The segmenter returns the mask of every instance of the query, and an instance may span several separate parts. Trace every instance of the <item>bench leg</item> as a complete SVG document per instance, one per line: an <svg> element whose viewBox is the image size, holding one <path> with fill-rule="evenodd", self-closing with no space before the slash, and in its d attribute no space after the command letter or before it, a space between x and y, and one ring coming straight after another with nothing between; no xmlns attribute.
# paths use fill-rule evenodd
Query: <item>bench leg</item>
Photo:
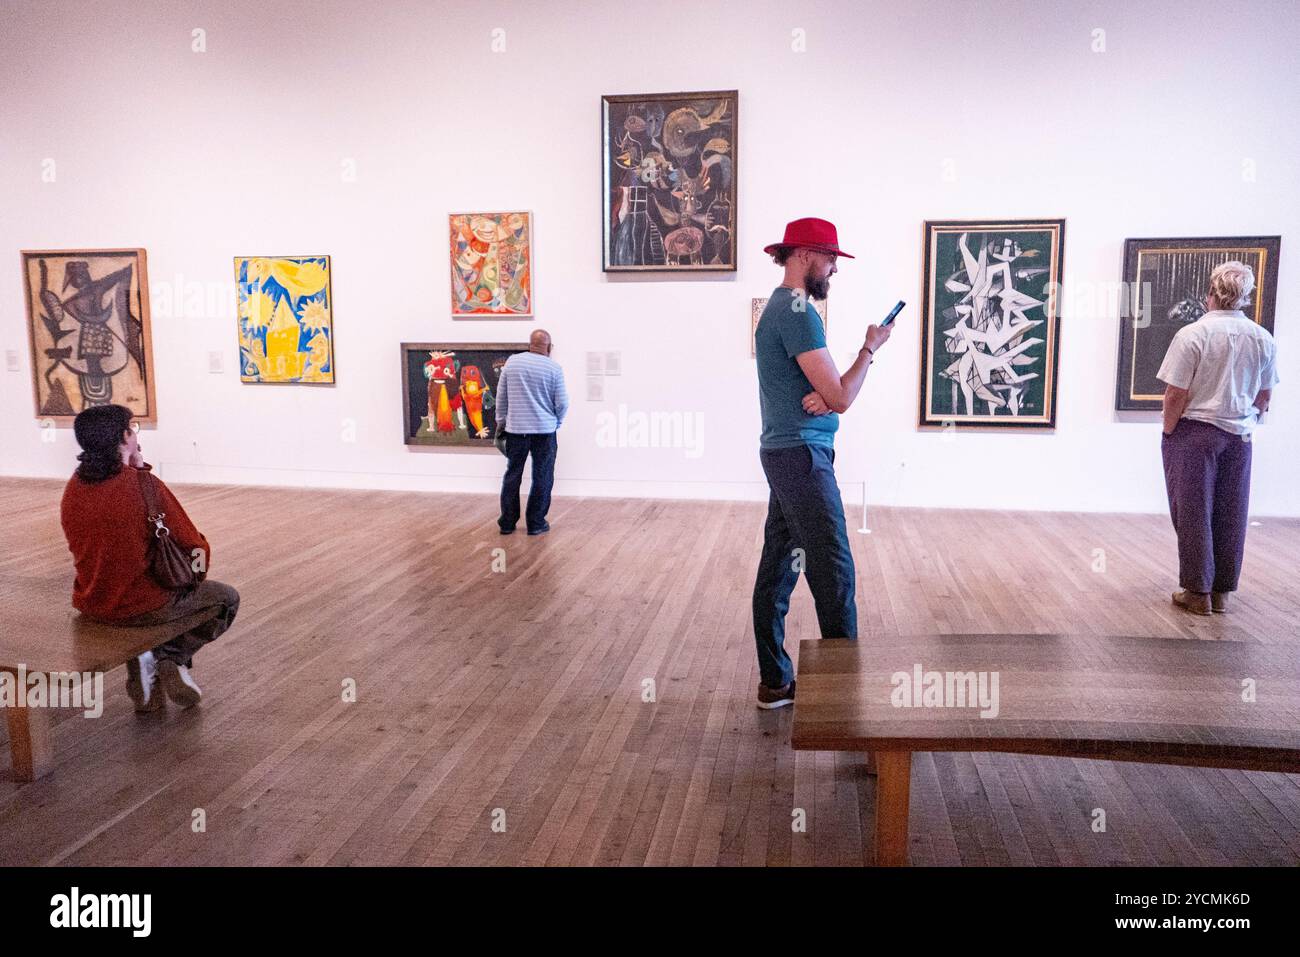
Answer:
<svg viewBox="0 0 1300 957"><path fill-rule="evenodd" d="M908 862L911 751L880 751L875 753L876 764L878 769L875 844L877 866L906 866Z"/></svg>
<svg viewBox="0 0 1300 957"><path fill-rule="evenodd" d="M6 716L10 741L14 778L19 781L27 782L33 781L47 773L53 764L50 728L49 708L31 708L21 705L2 708Z"/></svg>

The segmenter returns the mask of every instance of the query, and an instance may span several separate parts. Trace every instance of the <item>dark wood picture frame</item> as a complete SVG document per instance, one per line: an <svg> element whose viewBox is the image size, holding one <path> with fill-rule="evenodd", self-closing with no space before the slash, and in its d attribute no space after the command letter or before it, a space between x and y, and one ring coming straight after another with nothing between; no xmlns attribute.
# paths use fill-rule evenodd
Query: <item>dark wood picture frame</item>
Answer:
<svg viewBox="0 0 1300 957"><path fill-rule="evenodd" d="M738 90L732 90L621 95L603 95L601 101L602 215L602 268L604 272L667 273L736 272L738 260ZM611 140L610 107L616 104L695 101L722 101L727 105L718 122L728 120L730 132L726 152L714 152L716 165L723 166L730 181L724 198L729 207L729 262L671 263L666 260L672 254L663 242L664 236L658 235L665 259L664 263L628 264L615 263L613 251L615 240L613 192L617 185L612 181L615 145ZM649 196L642 199L649 237L660 231L649 213L649 204L655 197ZM708 130L708 117L700 117L697 111L696 118L705 122L700 130L689 131L688 136ZM703 238L702 255L711 243L707 234ZM693 176L697 182L706 170L702 169ZM662 149L671 155L670 145L664 145ZM700 153L708 152L706 139ZM665 109L665 119L672 115L672 111ZM672 156L664 156L668 162L673 162ZM633 210L629 215L634 216L641 211ZM646 238L653 248L654 239ZM681 242L691 238L683 235Z"/></svg>
<svg viewBox="0 0 1300 957"><path fill-rule="evenodd" d="M1281 235L1265 236L1176 238L1126 238L1122 260L1115 398L1116 411L1154 411L1162 409L1164 387L1155 376L1176 330L1203 314L1202 296L1208 291L1209 272L1221 262L1238 259L1253 267L1257 285L1246 314L1272 333L1274 325ZM1148 268L1156 271L1156 283L1142 281L1141 274ZM1166 257L1162 272L1157 256ZM1149 267L1142 262L1147 255L1153 260ZM1187 287L1174 290L1172 285L1182 282ZM1175 278L1180 269L1183 278Z"/></svg>
<svg viewBox="0 0 1300 957"><path fill-rule="evenodd" d="M434 442L418 440L419 425L413 423L411 368L408 355L413 352L497 352L507 357L530 350L528 343L453 343L405 342L400 344L400 353L402 392L402 424L404 444L408 446L459 452L497 451L493 442L494 429L489 429L489 436L484 439L470 437L463 441ZM490 388L495 388L497 382L493 381ZM491 420L495 425L495 415Z"/></svg>

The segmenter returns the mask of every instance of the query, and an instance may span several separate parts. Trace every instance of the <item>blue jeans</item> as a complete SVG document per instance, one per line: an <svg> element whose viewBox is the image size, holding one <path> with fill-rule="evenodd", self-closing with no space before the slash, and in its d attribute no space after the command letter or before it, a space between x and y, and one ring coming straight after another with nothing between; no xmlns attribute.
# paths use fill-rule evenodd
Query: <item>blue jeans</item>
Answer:
<svg viewBox="0 0 1300 957"><path fill-rule="evenodd" d="M808 575L822 638L856 638L855 569L847 535L843 506L833 468L834 448L805 445L791 448L760 450L760 459L770 487L769 509L764 532L764 544L752 599L755 638L762 684L775 688L786 684L795 677L792 663L784 648L784 620L801 568Z"/></svg>
<svg viewBox="0 0 1300 957"><path fill-rule="evenodd" d="M545 527L554 479L554 467L558 446L555 432L542 434L526 434L506 433L507 468L503 480L500 502L501 514L498 523L503 530L514 530L520 516L519 494L526 458L532 454L532 485L526 508L526 524L529 531L537 531Z"/></svg>

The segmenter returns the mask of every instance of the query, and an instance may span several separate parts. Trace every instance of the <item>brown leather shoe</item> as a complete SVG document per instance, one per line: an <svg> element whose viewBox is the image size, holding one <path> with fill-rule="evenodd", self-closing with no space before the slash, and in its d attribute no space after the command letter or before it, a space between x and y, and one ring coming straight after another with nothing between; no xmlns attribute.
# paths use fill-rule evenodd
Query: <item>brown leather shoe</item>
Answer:
<svg viewBox="0 0 1300 957"><path fill-rule="evenodd" d="M1193 614L1208 616L1212 614L1211 607L1211 599L1209 594L1189 592L1184 590L1172 594L1172 599L1174 604Z"/></svg>
<svg viewBox="0 0 1300 957"><path fill-rule="evenodd" d="M1211 592L1211 607L1213 612L1218 613L1227 613L1228 607L1230 593L1226 592Z"/></svg>
<svg viewBox="0 0 1300 957"><path fill-rule="evenodd" d="M793 680L788 684L779 688L770 688L760 683L758 691L757 707L764 710L772 710L793 704L795 695L795 681Z"/></svg>

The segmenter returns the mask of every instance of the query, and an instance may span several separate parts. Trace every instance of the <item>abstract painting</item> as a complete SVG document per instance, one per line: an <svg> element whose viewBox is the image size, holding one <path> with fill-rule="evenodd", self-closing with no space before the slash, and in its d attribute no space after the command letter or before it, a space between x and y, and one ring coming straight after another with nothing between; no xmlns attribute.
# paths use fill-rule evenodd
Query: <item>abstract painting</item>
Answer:
<svg viewBox="0 0 1300 957"><path fill-rule="evenodd" d="M529 212L452 214L449 218L450 232L451 295L453 318L528 318L534 314L532 283L532 220Z"/></svg>
<svg viewBox="0 0 1300 957"><path fill-rule="evenodd" d="M494 449L496 395L502 369L510 355L528 351L528 343L503 344L491 343L452 344L402 343L401 350L404 427L404 440L407 445Z"/></svg>
<svg viewBox="0 0 1300 957"><path fill-rule="evenodd" d="M66 424L87 407L114 404L128 407L139 422L156 423L146 257L144 249L21 252L24 273L29 337L33 361L36 417Z"/></svg>
<svg viewBox="0 0 1300 957"><path fill-rule="evenodd" d="M234 262L237 296L241 381L251 383L331 383L335 382L332 325L332 294L329 256L303 257L235 257Z"/></svg>
<svg viewBox="0 0 1300 957"><path fill-rule="evenodd" d="M736 267L736 155L738 92L734 91L606 96L602 98L603 191L603 267L605 271L734 271Z"/></svg>
<svg viewBox="0 0 1300 957"><path fill-rule="evenodd" d="M755 337L757 326L768 301L768 297L753 298L751 302L751 357L756 357L756 348ZM812 303L822 322L824 330L828 330L827 300L819 300L813 299Z"/></svg>
<svg viewBox="0 0 1300 957"><path fill-rule="evenodd" d="M921 338L920 427L1052 429L1055 425L1056 376L1059 350L1059 286L1063 261L1064 219L1021 220L928 221L924 224L923 311Z"/></svg>
<svg viewBox="0 0 1300 957"><path fill-rule="evenodd" d="M1281 236L1150 239L1125 240L1115 407L1119 410L1160 410L1166 385L1155 377L1174 336L1181 327L1200 318L1204 313L1211 271L1223 262L1238 260L1253 268L1257 287L1244 313L1269 331L1273 332Z"/></svg>

